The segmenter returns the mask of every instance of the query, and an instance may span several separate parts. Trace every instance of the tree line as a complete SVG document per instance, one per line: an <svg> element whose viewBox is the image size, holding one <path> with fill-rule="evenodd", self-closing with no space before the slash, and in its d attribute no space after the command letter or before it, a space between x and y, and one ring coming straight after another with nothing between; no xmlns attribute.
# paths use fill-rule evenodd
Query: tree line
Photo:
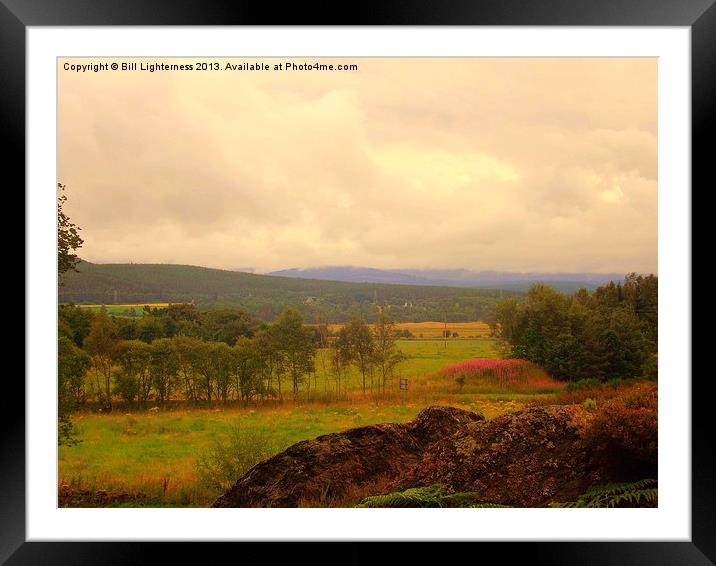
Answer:
<svg viewBox="0 0 716 566"><path fill-rule="evenodd" d="M251 337L262 327L262 323L241 309L227 308L204 311L198 309L193 303L171 304L166 307L143 306L141 317L113 317L113 322L118 336L125 340L139 340L148 343L160 338L172 338L180 334L194 336L203 340L225 342L232 347L240 337ZM60 334L68 337L78 346L82 347L84 341L89 334L91 325L95 315L93 311L70 304L60 305L58 314Z"/></svg>
<svg viewBox="0 0 716 566"><path fill-rule="evenodd" d="M318 317L333 323L345 323L356 317L368 320L372 317L377 305L391 305L391 318L397 322L413 322L441 320L446 316L449 323L483 320L499 297L525 294L517 291L460 287L444 287L308 280L226 271L192 266L133 264L94 264L84 261L77 263L77 271L70 271L63 276L63 284L58 291L59 302L103 304L195 303L203 311L229 308L240 309L265 322L274 321L287 307L301 311L306 321L315 322Z"/></svg>
<svg viewBox="0 0 716 566"><path fill-rule="evenodd" d="M110 316L104 307L96 314L74 307L60 307L58 356L60 405L67 410L76 409L93 400L110 410L117 399L133 405L163 404L171 400L213 404L239 400L245 404L258 400L297 398L304 383L310 388L310 377L316 375L317 351L322 347L327 353L319 358L324 376L331 376L337 393L346 393L348 371L354 366L360 375L362 392L384 391L403 355L396 348L396 332L392 320L382 311L373 327L357 317L335 334L330 332L326 324L310 327L306 326L299 310L287 309L272 324L258 323L239 311L198 312L189 305L180 305L173 309L147 309L147 323Z"/></svg>
<svg viewBox="0 0 716 566"><path fill-rule="evenodd" d="M495 335L504 340L506 356L524 358L543 366L553 377L572 381L592 378L601 380L645 377L655 379L657 374L658 302L658 278L653 275L644 276L631 273L622 282L605 284L592 292L582 289L571 295L563 294L546 285L538 284L532 286L524 299L510 298L500 301L494 308L489 322Z"/></svg>

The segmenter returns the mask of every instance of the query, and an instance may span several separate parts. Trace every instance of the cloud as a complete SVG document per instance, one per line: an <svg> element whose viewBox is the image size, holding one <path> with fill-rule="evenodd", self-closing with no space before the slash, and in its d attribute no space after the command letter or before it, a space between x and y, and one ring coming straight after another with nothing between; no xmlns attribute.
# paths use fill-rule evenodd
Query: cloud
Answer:
<svg viewBox="0 0 716 566"><path fill-rule="evenodd" d="M624 198L624 194L619 185L615 185L613 189L601 193L601 197L607 202L610 203L615 204L619 202Z"/></svg>
<svg viewBox="0 0 716 566"><path fill-rule="evenodd" d="M60 70L59 127L59 180L68 186L67 211L84 232L83 258L93 261L177 262L229 268L252 264L258 271L329 264L349 264L382 267L463 267L472 269L594 271L656 271L657 248L657 190L656 59L357 59L358 72L177 72L73 73Z"/></svg>

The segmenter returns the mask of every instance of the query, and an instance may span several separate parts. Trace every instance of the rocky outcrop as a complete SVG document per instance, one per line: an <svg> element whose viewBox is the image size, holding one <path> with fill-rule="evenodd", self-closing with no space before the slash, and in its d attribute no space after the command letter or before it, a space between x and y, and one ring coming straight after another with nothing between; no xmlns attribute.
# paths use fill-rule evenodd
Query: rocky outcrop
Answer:
<svg viewBox="0 0 716 566"><path fill-rule="evenodd" d="M414 421L404 424L383 424L352 429L297 443L281 453L255 466L226 493L214 503L213 507L276 507L354 505L363 497L413 487L442 483L452 492L469 491L478 493L481 501L523 507L544 506L553 501L572 501L592 485L625 479L614 475L614 467L581 442L580 429L590 415L578 406L546 406L531 408L487 421L475 413L449 407L431 407L421 412Z"/></svg>
<svg viewBox="0 0 716 566"><path fill-rule="evenodd" d="M520 507L544 506L553 501L573 501L590 486L607 481L604 468L581 443L575 413L583 413L580 407L573 406L548 406L532 408L477 424L469 423L462 427L446 441L429 447L418 462L395 484L398 488L443 483L455 491L478 492L480 501Z"/></svg>
<svg viewBox="0 0 716 566"><path fill-rule="evenodd" d="M325 435L295 444L277 455L255 466L226 493L214 503L213 507L286 507L339 504L357 493L370 494L375 486L395 480L417 463L431 445L449 436L468 423L484 421L483 417L471 412L449 407L433 407L422 411L414 421L406 424L389 423L351 429L344 432Z"/></svg>

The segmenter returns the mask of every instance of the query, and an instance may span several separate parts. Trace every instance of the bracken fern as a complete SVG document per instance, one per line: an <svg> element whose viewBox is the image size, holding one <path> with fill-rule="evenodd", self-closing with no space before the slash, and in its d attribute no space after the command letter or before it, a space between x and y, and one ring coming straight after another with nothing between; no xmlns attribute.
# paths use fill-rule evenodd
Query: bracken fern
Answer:
<svg viewBox="0 0 716 566"><path fill-rule="evenodd" d="M408 489L383 495L371 496L364 499L356 507L371 508L403 508L414 507L431 508L454 507L472 508L489 507L505 507L501 505L476 502L478 494L474 492L461 492L448 494L445 486L441 484L433 484L429 486Z"/></svg>
<svg viewBox="0 0 716 566"><path fill-rule="evenodd" d="M590 488L574 502L558 503L552 503L550 507L571 508L610 508L622 506L633 507L643 504L655 504L658 500L658 482L654 479L645 479L630 483L616 483Z"/></svg>

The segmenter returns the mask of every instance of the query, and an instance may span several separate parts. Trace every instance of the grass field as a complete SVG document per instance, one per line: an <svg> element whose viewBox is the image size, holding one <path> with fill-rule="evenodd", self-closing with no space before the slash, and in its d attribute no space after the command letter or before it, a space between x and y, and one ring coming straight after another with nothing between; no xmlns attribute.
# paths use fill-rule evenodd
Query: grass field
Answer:
<svg viewBox="0 0 716 566"><path fill-rule="evenodd" d="M475 358L491 358L497 356L496 341L489 338L459 340L398 340L397 347L408 358L398 366L395 377L388 386L397 392L400 377L408 378L409 390L421 389L428 385L434 386L434 374L445 366L458 361ZM307 399L315 399L323 392L335 391L336 384L330 372L330 364L326 350L318 350L316 362L316 375L311 377L311 385L303 388L308 390ZM361 376L356 368L351 368L341 386L355 392L361 389ZM438 392L449 393L454 389L454 383L449 383Z"/></svg>
<svg viewBox="0 0 716 566"><path fill-rule="evenodd" d="M445 328L452 333L456 332L459 338L488 338L490 333L490 328L488 324L484 322L477 321L475 322L457 322L453 323L433 322L413 322L395 323L396 330L409 330L416 338L429 339L442 339ZM340 330L343 324L329 324L329 329L334 332Z"/></svg>
<svg viewBox="0 0 716 566"><path fill-rule="evenodd" d="M354 427L384 422L405 422L413 419L426 404L419 400L386 404L285 406L255 409L231 408L227 409L187 410L158 413L115 414L100 416L91 414L78 416L74 422L82 442L77 446L59 448L59 484L75 488L144 494L147 499L132 502L132 506L139 504L154 506L207 506L220 494L198 485L195 462L198 455L229 434L232 425L268 434L278 452L301 440ZM521 409L521 401L496 399L486 395L478 397L465 395L458 399L448 398L434 402L482 412L487 418Z"/></svg>
<svg viewBox="0 0 716 566"><path fill-rule="evenodd" d="M77 307L94 311L99 311L104 306L106 307L108 314L116 316L143 316L143 310L144 306L148 306L152 308L167 308L171 303L136 303L134 304L110 304L106 305L94 304L78 304Z"/></svg>
<svg viewBox="0 0 716 566"><path fill-rule="evenodd" d="M74 419L81 444L59 447L58 478L60 486L93 491L140 493L143 497L119 505L176 506L207 506L220 494L198 484L195 464L197 456L227 436L234 425L269 436L277 452L298 441L354 427L382 422L405 422L414 418L421 409L431 405L449 405L481 412L487 418L518 410L527 402L542 395L536 391L517 392L495 388L458 387L454 381L441 375L439 370L452 363L470 358L496 357L495 341L486 338L443 340L400 340L397 346L408 356L396 375L409 378L409 391L400 391L395 380L389 384L386 394L360 396L360 375L353 369L347 377L349 394L339 398L326 395L335 389L335 382L324 369L326 351L319 351L315 374L309 383L304 383L299 401L244 407L233 406L153 412L133 412L115 411L107 416L90 413L78 414ZM284 391L291 389L286 382Z"/></svg>

